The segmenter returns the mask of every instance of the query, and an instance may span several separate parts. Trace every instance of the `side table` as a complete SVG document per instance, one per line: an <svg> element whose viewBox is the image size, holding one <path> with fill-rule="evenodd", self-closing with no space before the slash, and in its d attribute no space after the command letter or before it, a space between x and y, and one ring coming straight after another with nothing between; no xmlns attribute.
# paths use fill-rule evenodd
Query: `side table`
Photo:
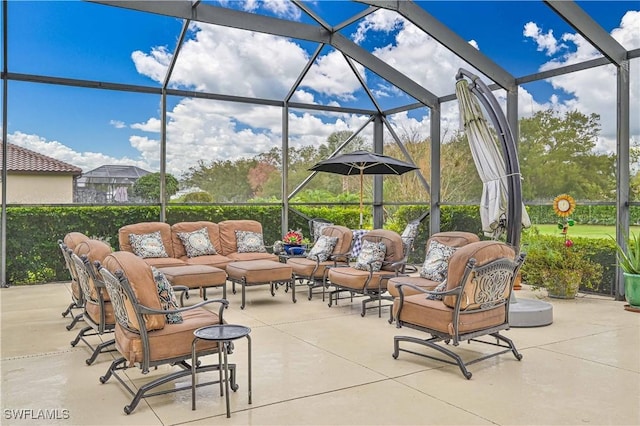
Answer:
<svg viewBox="0 0 640 426"><path fill-rule="evenodd" d="M226 417L230 418L229 385L229 377L228 354L230 352L232 341L246 336L248 343L248 403L252 404L252 394L251 379L252 375L251 364L251 340L250 335L251 329L242 325L224 324L218 324L199 328L194 331L194 338L192 344L192 363L191 367L192 375L192 410L196 410L196 371L197 361L196 344L198 340L203 340L214 341L218 343L219 376L221 396L223 392L222 384L223 380L222 375L224 369L224 380L225 386L224 391L226 402Z"/></svg>

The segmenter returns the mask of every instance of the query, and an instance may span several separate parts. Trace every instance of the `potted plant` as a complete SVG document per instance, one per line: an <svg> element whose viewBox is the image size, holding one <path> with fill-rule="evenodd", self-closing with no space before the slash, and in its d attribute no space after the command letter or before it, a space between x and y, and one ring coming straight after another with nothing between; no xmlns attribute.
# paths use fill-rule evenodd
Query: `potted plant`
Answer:
<svg viewBox="0 0 640 426"><path fill-rule="evenodd" d="M284 245L284 249L287 254L292 255L302 255L306 249L302 246L304 238L301 230L289 230L283 237L282 241Z"/></svg>
<svg viewBox="0 0 640 426"><path fill-rule="evenodd" d="M629 310L640 311L640 237L632 233L626 240L626 248L616 244L618 262L623 271L625 288L625 297L629 305Z"/></svg>
<svg viewBox="0 0 640 426"><path fill-rule="evenodd" d="M534 290L545 288L549 296L553 298L575 298L580 287L587 288L594 288L602 280L602 265L593 261L577 248L572 240L546 235L534 235L523 249L527 254L526 261L521 269L523 281L532 286Z"/></svg>

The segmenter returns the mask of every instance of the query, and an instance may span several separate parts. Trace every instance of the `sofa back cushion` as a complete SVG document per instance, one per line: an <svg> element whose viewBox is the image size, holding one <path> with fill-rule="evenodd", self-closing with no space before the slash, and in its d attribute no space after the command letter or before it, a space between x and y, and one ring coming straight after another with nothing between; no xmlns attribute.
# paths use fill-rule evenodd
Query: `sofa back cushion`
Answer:
<svg viewBox="0 0 640 426"><path fill-rule="evenodd" d="M337 237L338 239L332 253L335 254L344 254L350 252L353 239L353 232L348 228L344 226L336 225L330 225L322 229L322 235L330 237Z"/></svg>
<svg viewBox="0 0 640 426"><path fill-rule="evenodd" d="M384 263L382 266L381 270L394 271L390 263L401 261L403 258L403 242L401 236L397 233L390 230L376 229L369 232L361 238L364 241L370 241L376 243L383 242L385 246L385 252Z"/></svg>
<svg viewBox="0 0 640 426"><path fill-rule="evenodd" d="M81 242L89 240L90 238L84 234L79 232L71 232L66 234L63 241L68 248L75 252L76 246Z"/></svg>
<svg viewBox="0 0 640 426"><path fill-rule="evenodd" d="M175 257L180 258L188 257L186 250L181 238L178 235L178 233L190 233L206 227L212 246L219 255L222 251L222 247L220 241L219 228L218 224L207 221L196 221L194 222L183 222L177 223L171 226L172 242L174 254Z"/></svg>
<svg viewBox="0 0 640 426"><path fill-rule="evenodd" d="M478 235L469 232L459 231L446 231L432 234L427 243L427 249L431 241L436 241L447 246L452 247L461 247L471 243L480 241Z"/></svg>
<svg viewBox="0 0 640 426"><path fill-rule="evenodd" d="M171 228L169 224L162 222L141 222L138 223L127 225L120 228L118 233L119 247L120 251L125 251L134 253L134 251L130 241L130 234L141 235L150 234L155 232L159 232L165 252L169 258L175 257L173 249L171 232Z"/></svg>
<svg viewBox="0 0 640 426"><path fill-rule="evenodd" d="M76 254L79 256L86 256L92 265L96 261L103 263L104 259L112 252L112 248L107 244L99 240L90 239L82 242L76 247ZM89 298L93 301L98 301L98 297L96 285L93 281L93 277L89 273L89 281L90 291ZM108 294L103 290L103 296L105 300L109 300Z"/></svg>
<svg viewBox="0 0 640 426"><path fill-rule="evenodd" d="M476 259L476 265L480 266L497 259L504 258L515 259L515 252L512 247L504 243L491 240L493 241L483 241L471 243L462 247L458 248L449 261L447 284L446 290L450 290L459 286L463 277L468 260L472 258ZM465 289L461 297L460 309L474 309L480 307L480 301L476 300L476 291L473 273L468 276ZM443 302L448 306L454 308L457 296L454 295L444 296ZM504 294L505 297L509 297L510 288L506 287Z"/></svg>
<svg viewBox="0 0 640 426"><path fill-rule="evenodd" d="M227 220L218 223L221 249L218 253L226 256L232 253L237 253L237 248L236 231L248 231L262 234L263 232L262 226L259 222L252 220Z"/></svg>
<svg viewBox="0 0 640 426"><path fill-rule="evenodd" d="M122 270L129 282L135 296L142 305L155 309L162 309L155 280L150 266L141 258L130 252L122 251L110 253L105 259L102 265L113 274L118 270ZM161 314L146 314L143 316L145 323L145 327L147 331L156 330L164 328L166 321L165 315ZM126 301L125 306L130 323L127 328L136 330L140 330L134 308L130 301Z"/></svg>

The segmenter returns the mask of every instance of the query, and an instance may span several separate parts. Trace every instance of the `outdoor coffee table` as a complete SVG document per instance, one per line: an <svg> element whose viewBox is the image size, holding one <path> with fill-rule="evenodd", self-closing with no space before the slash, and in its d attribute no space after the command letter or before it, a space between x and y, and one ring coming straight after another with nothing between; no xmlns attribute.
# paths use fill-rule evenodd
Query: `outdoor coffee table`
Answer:
<svg viewBox="0 0 640 426"><path fill-rule="evenodd" d="M196 377L197 361L196 344L198 340L205 340L217 342L219 347L218 350L219 378L221 397L224 392L226 406L226 417L230 418L229 385L229 374L228 353L230 353L232 348L232 341L246 336L248 344L248 404L252 404L252 392L251 379L252 375L251 364L251 340L250 335L251 329L242 325L222 324L208 326L202 327L194 331L194 338L192 344L192 363L191 367L192 377L192 410L196 410ZM224 391L221 383L224 381ZM222 376L224 370L224 380L223 380ZM237 390L237 384L233 391Z"/></svg>
<svg viewBox="0 0 640 426"><path fill-rule="evenodd" d="M267 260L250 260L244 261L233 262L227 265L227 271L228 279L233 285L232 290L235 295L235 283L240 283L242 294L241 309L244 309L246 297L245 288L247 286L270 284L271 295L275 297L275 290L277 285L284 285L286 289L290 285L293 303L296 303L295 292L295 285L293 285L292 267L279 262Z"/></svg>

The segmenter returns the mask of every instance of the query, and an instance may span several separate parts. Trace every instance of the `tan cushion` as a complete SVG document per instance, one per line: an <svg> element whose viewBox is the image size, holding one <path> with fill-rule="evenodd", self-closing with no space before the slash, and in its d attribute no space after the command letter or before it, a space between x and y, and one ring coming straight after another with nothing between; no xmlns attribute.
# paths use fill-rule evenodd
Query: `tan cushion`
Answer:
<svg viewBox="0 0 640 426"><path fill-rule="evenodd" d="M399 291L396 285L402 283L411 284L426 290L433 290L439 283L439 282L431 280L415 276L417 277L394 277L390 279L387 283L387 289L392 297L399 297ZM405 286L403 289L404 296L416 294L420 293L416 290ZM424 296L427 297L426 293Z"/></svg>
<svg viewBox="0 0 640 426"><path fill-rule="evenodd" d="M323 278L327 266L333 266L334 262L332 261L320 262L316 271L314 273L317 263L315 260L311 260L303 257L301 258L291 258L287 260L287 265L291 266L295 275L300 277L311 278ZM310 275L313 274L313 277Z"/></svg>
<svg viewBox="0 0 640 426"><path fill-rule="evenodd" d="M79 232L71 232L66 234L63 241L67 247L73 251L75 251L76 246L81 242L89 240L90 238L84 234Z"/></svg>
<svg viewBox="0 0 640 426"><path fill-rule="evenodd" d="M292 277L292 270L291 266L282 263L265 260L257 260L253 261L243 261L230 263L227 267L227 273L230 279L241 280L244 276L246 283L264 283L290 280Z"/></svg>
<svg viewBox="0 0 640 426"><path fill-rule="evenodd" d="M226 282L227 275L225 271L221 269L204 265L189 265L182 266L163 268L158 269L163 272L172 285L182 285L191 288L208 287L224 285Z"/></svg>
<svg viewBox="0 0 640 426"><path fill-rule="evenodd" d="M162 222L143 222L124 226L120 228L118 233L119 247L121 251L133 252L129 239L129 234L134 234L141 235L159 231L166 252L169 258L175 257L174 255L171 232L171 228L169 224Z"/></svg>
<svg viewBox="0 0 640 426"><path fill-rule="evenodd" d="M338 239L333 251L334 254L348 253L350 251L353 239L353 234L352 230L346 227L337 225L331 225L326 227L322 231L322 235L333 237L337 237Z"/></svg>
<svg viewBox="0 0 640 426"><path fill-rule="evenodd" d="M161 309L161 305L151 267L142 259L130 252L122 251L118 251L107 256L104 261L104 265L113 275L118 270L123 271L128 280L139 303L150 308L157 309ZM165 315L162 314L144 315L146 330L153 330L161 329L165 326L166 320ZM125 301L125 306L131 323L130 326L135 329L140 329L133 307L129 301Z"/></svg>
<svg viewBox="0 0 640 426"><path fill-rule="evenodd" d="M446 231L432 234L428 241L426 246L428 247L431 241L437 241L448 246L453 247L461 247L471 243L480 241L478 235L469 232L459 231Z"/></svg>
<svg viewBox="0 0 640 426"><path fill-rule="evenodd" d="M143 260L147 265L152 266L159 268L175 266L183 266L187 264L186 262L180 259L171 257L164 258L144 258Z"/></svg>
<svg viewBox="0 0 640 426"><path fill-rule="evenodd" d="M190 258L188 258L182 241L177 234L185 232L192 232L197 231L203 228L206 228L208 232L210 241L218 254L220 254L222 250L219 233L219 226L215 223L207 221L196 221L194 222L182 222L171 225L172 242L174 251L174 256L186 261Z"/></svg>
<svg viewBox="0 0 640 426"><path fill-rule="evenodd" d="M334 284L343 287L361 291L365 291L365 284L367 289L377 290L380 284L380 280L384 277L390 277L390 272L382 270L377 272L373 272L372 280L367 284L367 280L370 275L368 271L359 270L352 267L338 267L329 269L328 278ZM383 286L383 292L386 288L386 282Z"/></svg>
<svg viewBox="0 0 640 426"><path fill-rule="evenodd" d="M463 276L466 265L469 259L475 258L478 266L500 258L508 258L513 260L515 257L515 252L512 247L504 243L496 241L481 241L466 245L460 248L454 253L449 262L447 285L447 290L458 287ZM475 286L473 283L473 274L469 275L465 291L462 296L461 309L474 308L478 306L474 300ZM455 306L457 296L444 296L443 302L447 305L451 307ZM509 288L505 288L505 296L508 296Z"/></svg>
<svg viewBox="0 0 640 426"><path fill-rule="evenodd" d="M390 263L397 262L403 259L403 244L401 236L397 233L393 231L380 229L376 229L369 232L361 238L364 240L374 242L384 242L386 249L384 261L385 263L382 267L382 271L392 271Z"/></svg>
<svg viewBox="0 0 640 426"><path fill-rule="evenodd" d="M163 329L152 331L148 333L150 349L150 362L177 357L190 356L194 330L198 328L219 323L219 317L214 313L203 308L197 308L182 312L183 322L179 324L167 324ZM121 354L130 362L143 362L143 350L141 338L139 334L124 329L118 324L115 331L116 347ZM210 341L200 340L197 345L197 350L212 349L217 348L217 343Z"/></svg>
<svg viewBox="0 0 640 426"><path fill-rule="evenodd" d="M79 243L76 249L76 253L79 257L85 255L91 263L93 265L95 261L102 263L105 257L111 253L112 251L111 247L107 244L99 240L90 239ZM93 281L93 277L89 273L89 284L91 291L89 298L94 301L98 301L97 289ZM102 292L104 300L109 300L109 296L106 290Z"/></svg>
<svg viewBox="0 0 640 426"><path fill-rule="evenodd" d="M259 222L252 220L229 220L218 223L221 249L220 254L227 256L237 252L237 244L235 231L249 231L263 234L262 226Z"/></svg>
<svg viewBox="0 0 640 426"><path fill-rule="evenodd" d="M200 256L193 258L182 258L187 265L203 265L215 267L221 269L226 269L226 266L233 261L229 257L217 254L218 255L210 255Z"/></svg>
<svg viewBox="0 0 640 426"><path fill-rule="evenodd" d="M100 322L100 304L90 301L88 301L85 306L86 312L94 323L99 324ZM104 302L105 316L105 325L111 325L115 324L115 317L113 307L110 301Z"/></svg>
<svg viewBox="0 0 640 426"><path fill-rule="evenodd" d="M226 256L233 262L242 261L265 260L273 262L278 262L278 256L270 253L254 253L231 253Z"/></svg>
<svg viewBox="0 0 640 426"><path fill-rule="evenodd" d="M81 292L79 283L74 279L72 279L71 283L71 287L73 296L76 300L80 299Z"/></svg>
<svg viewBox="0 0 640 426"><path fill-rule="evenodd" d="M446 333L453 334L453 309L442 302L438 300L428 300L423 294L417 294L405 298L401 314L399 320L437 330ZM505 320L505 306L501 306L487 311L483 311L460 315L459 324L459 332L462 333L479 330L493 326L503 324Z"/></svg>

